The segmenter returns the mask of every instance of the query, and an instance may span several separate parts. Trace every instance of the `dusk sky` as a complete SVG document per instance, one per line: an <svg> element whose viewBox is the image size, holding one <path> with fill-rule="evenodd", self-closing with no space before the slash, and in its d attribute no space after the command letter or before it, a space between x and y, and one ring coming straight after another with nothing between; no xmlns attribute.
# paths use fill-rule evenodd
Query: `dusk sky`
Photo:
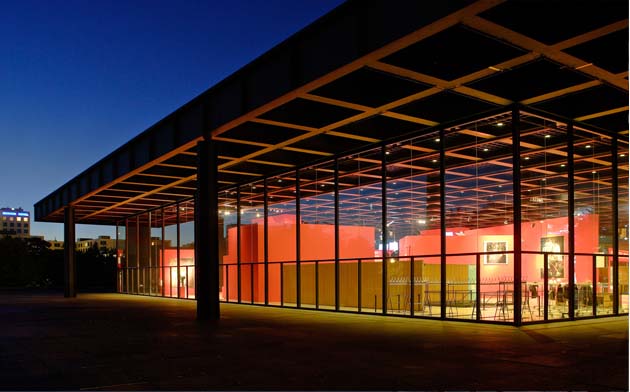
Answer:
<svg viewBox="0 0 630 392"><path fill-rule="evenodd" d="M82 171L193 98L340 4L342 0L254 0L246 1L82 0L0 1L0 134L2 138L0 157L0 207L21 207L33 213L33 205ZM33 222L31 235L43 235L48 239L63 239L63 225ZM115 235L112 227L77 225L77 237L94 237L100 234Z"/></svg>

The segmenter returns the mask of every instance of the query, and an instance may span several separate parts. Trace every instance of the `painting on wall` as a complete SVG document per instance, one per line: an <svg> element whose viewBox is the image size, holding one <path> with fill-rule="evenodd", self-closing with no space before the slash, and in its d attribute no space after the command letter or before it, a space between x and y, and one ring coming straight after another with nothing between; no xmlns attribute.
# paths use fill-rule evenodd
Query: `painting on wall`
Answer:
<svg viewBox="0 0 630 392"><path fill-rule="evenodd" d="M549 278L564 278L565 275L564 270L564 262L562 254L548 254L548 262ZM552 236L550 237L541 237L541 251L547 253L563 253L564 240L564 236Z"/></svg>
<svg viewBox="0 0 630 392"><path fill-rule="evenodd" d="M508 243L507 241L484 241L484 252L503 252L507 251ZM494 254L486 254L484 258L484 264L508 264L508 257L506 253L496 253Z"/></svg>

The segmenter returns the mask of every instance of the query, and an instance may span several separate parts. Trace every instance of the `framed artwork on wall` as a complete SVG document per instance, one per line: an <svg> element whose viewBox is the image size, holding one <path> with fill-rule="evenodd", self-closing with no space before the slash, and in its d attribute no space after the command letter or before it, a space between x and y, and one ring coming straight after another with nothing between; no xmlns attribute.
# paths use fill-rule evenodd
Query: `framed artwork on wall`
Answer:
<svg viewBox="0 0 630 392"><path fill-rule="evenodd" d="M564 270L564 259L562 254L549 254L548 258L549 278L564 278L565 275ZM563 253L564 237L562 236L541 237L541 251L547 253Z"/></svg>
<svg viewBox="0 0 630 392"><path fill-rule="evenodd" d="M508 245L508 241L484 241L484 252L502 252L507 251ZM505 253L501 254L486 254L484 257L484 264L508 264L508 255Z"/></svg>

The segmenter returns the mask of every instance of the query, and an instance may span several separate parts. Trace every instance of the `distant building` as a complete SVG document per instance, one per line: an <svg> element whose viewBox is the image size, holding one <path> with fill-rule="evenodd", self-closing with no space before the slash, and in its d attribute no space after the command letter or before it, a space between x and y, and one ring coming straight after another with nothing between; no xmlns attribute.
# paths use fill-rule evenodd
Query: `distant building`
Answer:
<svg viewBox="0 0 630 392"><path fill-rule="evenodd" d="M0 235L6 235L24 238L30 237L30 212L26 211L21 208L14 208L4 207L0 209L1 222L0 231Z"/></svg>
<svg viewBox="0 0 630 392"><path fill-rule="evenodd" d="M85 252L95 246L102 252L107 252L112 249L116 249L116 238L113 239L109 236L102 235L95 239L89 238L79 238L76 242L76 250L79 252ZM124 241L119 240L119 244L121 241L124 247Z"/></svg>
<svg viewBox="0 0 630 392"><path fill-rule="evenodd" d="M63 241L53 240L48 240L50 241L46 241L50 244L49 249L54 250L63 250L64 248L64 243Z"/></svg>

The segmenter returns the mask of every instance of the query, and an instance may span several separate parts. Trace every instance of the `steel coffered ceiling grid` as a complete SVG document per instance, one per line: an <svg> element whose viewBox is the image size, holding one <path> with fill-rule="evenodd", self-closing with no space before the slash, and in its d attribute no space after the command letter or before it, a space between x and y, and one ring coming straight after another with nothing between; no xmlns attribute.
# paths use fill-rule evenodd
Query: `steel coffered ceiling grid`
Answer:
<svg viewBox="0 0 630 392"><path fill-rule="evenodd" d="M553 215L564 202L551 194L566 192L566 174L559 170L566 158L565 125L539 115L544 111L588 125L628 135L627 5L622 2L579 2L570 8L548 6L543 11L525 2L508 2L481 0L447 14L314 79L209 130L210 136L218 142L220 184L225 190L261 180L264 176L279 175L283 183L270 181L270 202L277 203L295 196L295 168L388 140L402 140L406 134L426 135L425 143L398 142L388 156L388 197L392 193L388 214L409 224L408 231L420 213L430 219L440 207L429 200L440 191L431 184L436 173L437 146L433 144L435 127L491 110L494 114L473 124L449 125L447 150L447 209L462 209L461 200L473 200L510 183L511 163L511 139L495 125L503 121L509 129L509 118L500 114L514 103L525 105L521 141L524 192L539 193L544 187L545 209L537 208L538 196L525 199L522 210L539 218ZM196 189L196 138L182 145L169 141L171 147L161 148L158 135L146 142L147 155L155 158L134 169L125 170L128 161L139 160L138 153L122 154L109 174L105 166L76 179L68 190L60 190L40 202L38 220L63 222L63 204L73 203L78 223L112 224L130 215L193 196ZM381 199L373 180L381 168L377 158L356 154L339 165L343 208L354 206L359 217L370 207L365 198ZM308 201L300 207L307 220L315 212L322 221L332 210L332 197L324 190L333 183L331 171L312 170L320 176L315 183L306 170L300 178L301 197L317 199L312 210ZM592 149L584 156L576 145L576 199L592 197L592 189L582 189L579 183L592 184L592 171L599 172L602 189L610 185L610 163L603 152ZM487 170L471 198L462 198L463 190L472 189L468 178L472 170ZM260 189L254 194L242 193L243 201L263 204ZM627 179L628 166L627 159L620 158L619 174ZM495 223L501 213L488 213L482 225ZM360 185L371 197L343 190ZM488 205L488 209L508 208L499 200ZM419 196L426 198L424 207L413 203ZM588 135L606 139L606 131ZM360 2L351 2L347 9L360 8ZM410 171L419 177L414 188ZM464 219L447 216L455 224ZM358 173L351 173L351 169L362 165ZM627 151L627 140L619 147ZM528 24L515 21L530 18Z"/></svg>

